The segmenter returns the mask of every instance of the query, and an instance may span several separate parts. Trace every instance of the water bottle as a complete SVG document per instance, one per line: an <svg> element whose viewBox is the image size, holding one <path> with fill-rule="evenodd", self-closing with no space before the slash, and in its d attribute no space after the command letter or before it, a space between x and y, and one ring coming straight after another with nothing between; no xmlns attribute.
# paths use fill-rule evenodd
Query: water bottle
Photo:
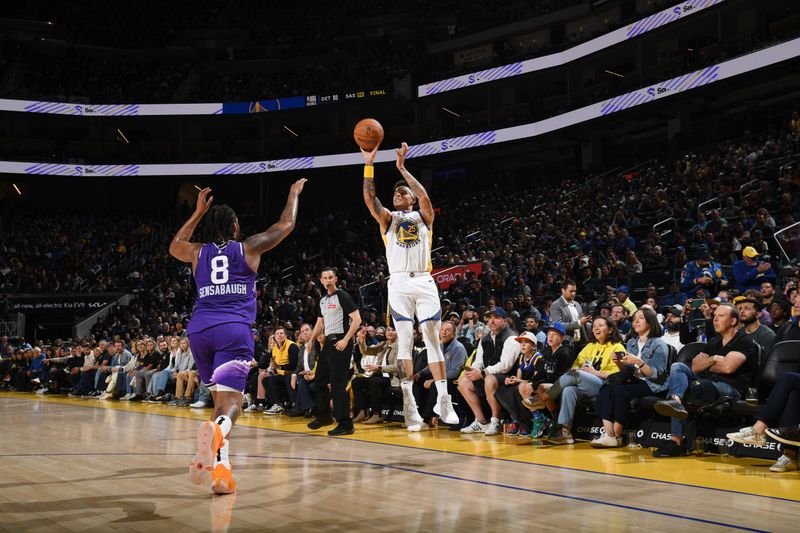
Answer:
<svg viewBox="0 0 800 533"><path fill-rule="evenodd" d="M705 322L697 327L698 334L697 335L697 342L702 343L707 343L706 328Z"/></svg>

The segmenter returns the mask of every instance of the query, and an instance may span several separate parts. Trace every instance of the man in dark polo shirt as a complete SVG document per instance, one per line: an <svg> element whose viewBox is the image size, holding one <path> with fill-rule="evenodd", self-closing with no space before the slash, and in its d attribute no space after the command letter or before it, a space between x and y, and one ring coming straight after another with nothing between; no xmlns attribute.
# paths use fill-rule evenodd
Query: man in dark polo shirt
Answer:
<svg viewBox="0 0 800 533"><path fill-rule="evenodd" d="M710 403L720 396L730 397L737 399L744 397L746 389L757 369L757 347L744 331L738 328L739 313L734 305L727 303L721 303L714 313L713 323L715 331L718 335L709 341L705 351L698 354L691 362L691 368L683 363L673 363L667 383L669 387L667 399L656 403L655 408L657 413L672 418L671 441L660 447L652 454L656 457L674 457L684 455L685 451L683 444L683 421L688 417L688 413L683 405L684 401L697 404Z"/></svg>
<svg viewBox="0 0 800 533"><path fill-rule="evenodd" d="M320 280L327 292L320 299L320 314L305 347L310 354L314 351L314 341L323 331L327 341L319 355L315 377L317 389L317 418L308 424L309 429L317 429L333 423L329 401L333 397L334 413L338 425L327 433L331 436L352 434L354 430L350 414L349 398L346 390L348 370L350 366L353 336L360 326L361 318L357 307L348 293L337 287L338 273L334 267L326 267L322 270ZM330 393L328 389L329 383L331 387Z"/></svg>

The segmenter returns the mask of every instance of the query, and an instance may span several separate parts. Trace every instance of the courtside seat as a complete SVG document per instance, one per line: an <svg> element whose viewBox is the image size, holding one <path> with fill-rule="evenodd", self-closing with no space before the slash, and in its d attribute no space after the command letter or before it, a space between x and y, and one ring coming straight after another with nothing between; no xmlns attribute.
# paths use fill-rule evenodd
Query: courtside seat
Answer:
<svg viewBox="0 0 800 533"><path fill-rule="evenodd" d="M785 372L800 372L800 340L787 340L773 345L760 368L760 375L758 384L759 394L759 399L765 401L775 384Z"/></svg>
<svg viewBox="0 0 800 533"><path fill-rule="evenodd" d="M765 401L775 384L782 375L788 372L800 372L800 340L790 340L776 343L764 358L764 362L760 367L758 384L759 398L761 402ZM732 410L733 414L756 417L759 409L759 405L741 400L733 403Z"/></svg>
<svg viewBox="0 0 800 533"><path fill-rule="evenodd" d="M675 347L671 345L667 345L668 349L667 366L666 368L668 373L673 363L677 361L678 352Z"/></svg>
<svg viewBox="0 0 800 533"><path fill-rule="evenodd" d="M706 348L707 344L699 342L695 342L684 345L677 354L674 362L684 363L691 368L691 361Z"/></svg>

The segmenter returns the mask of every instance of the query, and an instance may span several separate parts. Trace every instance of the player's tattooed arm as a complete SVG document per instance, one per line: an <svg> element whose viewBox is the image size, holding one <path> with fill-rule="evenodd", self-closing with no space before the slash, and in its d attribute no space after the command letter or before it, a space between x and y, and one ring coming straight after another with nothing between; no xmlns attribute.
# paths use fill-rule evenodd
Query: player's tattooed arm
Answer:
<svg viewBox="0 0 800 533"><path fill-rule="evenodd" d="M302 191L307 179L303 178L295 182L291 187L285 207L278 221L271 226L266 231L250 236L245 242L245 251L248 263L254 271L257 270L261 254L275 247L291 233L295 226L297 217L299 202L299 196Z"/></svg>
<svg viewBox="0 0 800 533"><path fill-rule="evenodd" d="M416 197L419 203L420 213L424 221L429 228L431 227L434 219L434 212L431 200L427 192L420 182L406 169L404 163L409 150L407 143L403 142L400 148L395 150L396 154L396 164L397 168L407 183L412 192Z"/></svg>
<svg viewBox="0 0 800 533"><path fill-rule="evenodd" d="M380 225L382 233L385 233L391 221L391 212L383 206L377 197L374 178L365 176L363 180L363 195L365 203L371 214ZM365 166L372 167L378 150L378 145L371 151L367 151L362 148L361 151L365 161Z"/></svg>
<svg viewBox="0 0 800 533"><path fill-rule="evenodd" d="M210 208L213 201L213 196L209 196L211 188L204 188L199 192L195 211L181 228L177 232L170 243L169 252L172 256L181 261L194 264L202 244L190 242L192 235L200 221Z"/></svg>

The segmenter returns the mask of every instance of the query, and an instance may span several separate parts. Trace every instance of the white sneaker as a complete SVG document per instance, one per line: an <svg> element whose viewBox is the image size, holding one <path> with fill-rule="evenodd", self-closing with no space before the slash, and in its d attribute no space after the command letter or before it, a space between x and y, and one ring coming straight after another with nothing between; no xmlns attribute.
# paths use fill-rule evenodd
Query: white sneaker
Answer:
<svg viewBox="0 0 800 533"><path fill-rule="evenodd" d="M456 425L459 423L459 419L453 408L451 396L449 395L443 395L439 400L433 410L435 414L437 414L442 422L449 425Z"/></svg>
<svg viewBox="0 0 800 533"><path fill-rule="evenodd" d="M406 427L411 431L413 431L412 427L416 426L420 426L425 424L423 419L419 413L416 405L412 403L409 406L406 414L405 423Z"/></svg>
<svg viewBox="0 0 800 533"><path fill-rule="evenodd" d="M103 392L98 398L100 400L105 400L109 399L111 395L107 392Z"/></svg>
<svg viewBox="0 0 800 533"><path fill-rule="evenodd" d="M484 435L488 436L492 436L502 434L502 427L498 419L492 418L484 431Z"/></svg>
<svg viewBox="0 0 800 533"><path fill-rule="evenodd" d="M121 398L121 401L129 401L136 395L132 393L128 394L127 394Z"/></svg>
<svg viewBox="0 0 800 533"><path fill-rule="evenodd" d="M407 426L407 430L410 432L419 432L430 427L423 421L421 423Z"/></svg>
<svg viewBox="0 0 800 533"><path fill-rule="evenodd" d="M798 468L796 461L782 454L778 459L769 469L772 472L785 472L797 470Z"/></svg>
<svg viewBox="0 0 800 533"><path fill-rule="evenodd" d="M484 433L486 430L489 424L482 424L476 420L470 425L461 429L460 432L466 434Z"/></svg>
<svg viewBox="0 0 800 533"><path fill-rule="evenodd" d="M590 442L590 446L597 448L610 448L619 447L622 445L621 438L614 437L607 434L602 434L602 435L594 439Z"/></svg>
<svg viewBox="0 0 800 533"><path fill-rule="evenodd" d="M280 414L284 412L284 408L278 404L273 404L273 406L263 412L264 415L275 415Z"/></svg>
<svg viewBox="0 0 800 533"><path fill-rule="evenodd" d="M248 407L243 411L249 413L255 412L259 412L263 411L263 407L258 404L252 403L248 405Z"/></svg>
<svg viewBox="0 0 800 533"><path fill-rule="evenodd" d="M48 388L44 387L40 388L41 389L36 390L36 394L43 395L48 391Z"/></svg>
<svg viewBox="0 0 800 533"><path fill-rule="evenodd" d="M737 432L726 434L727 438L741 444L744 444L756 446L762 446L767 443L765 434L759 434L755 433L752 426L742 428Z"/></svg>
<svg viewBox="0 0 800 533"><path fill-rule="evenodd" d="M425 423L418 411L418 408L414 399L413 394L410 390L406 390L401 387L403 394L403 406L404 426L413 432L411 428L415 426L421 426Z"/></svg>
<svg viewBox="0 0 800 533"><path fill-rule="evenodd" d="M191 404L190 403L190 408L193 408L198 409L207 407L205 402L201 401L198 401Z"/></svg>

